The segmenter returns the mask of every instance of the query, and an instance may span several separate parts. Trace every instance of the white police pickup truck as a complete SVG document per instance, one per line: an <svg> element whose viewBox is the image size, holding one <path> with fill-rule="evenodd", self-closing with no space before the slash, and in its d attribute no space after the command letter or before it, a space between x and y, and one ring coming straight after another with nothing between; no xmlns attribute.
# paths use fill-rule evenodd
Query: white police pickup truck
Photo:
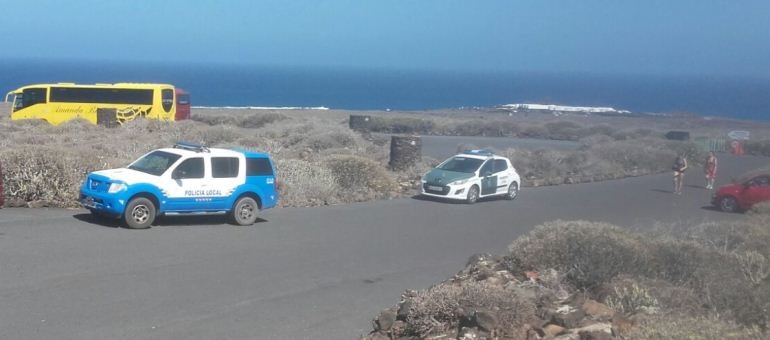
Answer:
<svg viewBox="0 0 770 340"><path fill-rule="evenodd" d="M463 200L467 203L472 204L482 197L499 196L512 200L517 197L520 187L520 177L508 158L496 155L488 150L465 150L464 152L447 159L422 177L421 194L425 196L458 200Z"/></svg>
<svg viewBox="0 0 770 340"><path fill-rule="evenodd" d="M164 148L151 151L124 168L90 172L80 188L80 204L97 216L108 216L122 219L128 228L137 229L150 228L157 215L218 214L229 214L233 222L240 225L249 225L255 223L259 210L275 207L279 198L276 190L273 160L267 154L255 152L214 148L188 143L178 143L172 148Z"/></svg>

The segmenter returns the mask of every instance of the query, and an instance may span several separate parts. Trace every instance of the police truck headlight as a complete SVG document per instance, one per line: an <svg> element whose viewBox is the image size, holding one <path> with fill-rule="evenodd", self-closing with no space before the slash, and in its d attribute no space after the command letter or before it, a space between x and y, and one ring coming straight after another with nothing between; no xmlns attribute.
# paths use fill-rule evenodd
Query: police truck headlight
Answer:
<svg viewBox="0 0 770 340"><path fill-rule="evenodd" d="M127 185L123 183L111 183L109 188L107 192L112 194L121 192L127 189Z"/></svg>

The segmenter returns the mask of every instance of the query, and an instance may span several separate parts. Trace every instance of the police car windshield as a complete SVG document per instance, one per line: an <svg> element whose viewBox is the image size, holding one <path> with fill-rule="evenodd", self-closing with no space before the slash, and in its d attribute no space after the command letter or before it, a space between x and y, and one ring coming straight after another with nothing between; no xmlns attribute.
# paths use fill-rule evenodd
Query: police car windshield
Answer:
<svg viewBox="0 0 770 340"><path fill-rule="evenodd" d="M474 158L460 157L454 157L440 165L439 165L438 169L457 172L469 173L473 173L480 167L484 160Z"/></svg>
<svg viewBox="0 0 770 340"><path fill-rule="evenodd" d="M162 175L166 170L178 160L182 156L162 151L155 151L137 160L127 168L157 176Z"/></svg>

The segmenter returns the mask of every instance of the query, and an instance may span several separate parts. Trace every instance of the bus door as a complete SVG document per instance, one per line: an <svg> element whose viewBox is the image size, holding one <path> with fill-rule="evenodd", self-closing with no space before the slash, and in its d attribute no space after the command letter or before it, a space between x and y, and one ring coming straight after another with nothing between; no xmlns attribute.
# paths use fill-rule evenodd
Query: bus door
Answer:
<svg viewBox="0 0 770 340"><path fill-rule="evenodd" d="M177 103L175 120L185 120L190 118L191 110L191 106L189 93L180 88L176 88L176 105Z"/></svg>

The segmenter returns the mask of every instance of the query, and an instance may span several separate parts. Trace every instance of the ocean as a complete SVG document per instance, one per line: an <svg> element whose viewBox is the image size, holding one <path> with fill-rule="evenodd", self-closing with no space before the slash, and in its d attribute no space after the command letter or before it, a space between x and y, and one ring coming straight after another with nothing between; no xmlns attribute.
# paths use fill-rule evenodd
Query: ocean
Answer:
<svg viewBox="0 0 770 340"><path fill-rule="evenodd" d="M637 113L686 113L744 119L770 120L770 78L686 76L645 76L543 73L418 71L377 70L312 67L274 67L241 65L54 61L32 60L0 60L0 89L3 93L28 84L66 82L82 83L153 82L170 83L190 91L193 106L327 107L331 109L368 110L423 110L468 107L490 107L513 103L533 103L578 106L608 106Z"/></svg>

